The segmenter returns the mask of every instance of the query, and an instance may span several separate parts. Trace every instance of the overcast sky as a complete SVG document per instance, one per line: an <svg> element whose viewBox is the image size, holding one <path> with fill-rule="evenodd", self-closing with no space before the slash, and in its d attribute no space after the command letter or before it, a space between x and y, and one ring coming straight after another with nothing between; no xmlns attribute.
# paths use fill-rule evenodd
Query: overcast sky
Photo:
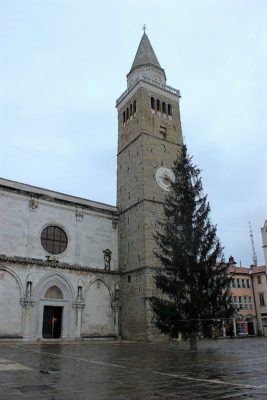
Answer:
<svg viewBox="0 0 267 400"><path fill-rule="evenodd" d="M115 101L126 88L126 75L129 71L141 37L143 24L147 24L147 33L160 63L167 75L167 83L181 91L181 116L184 140L196 164L202 171L203 186L210 202L212 222L217 225L226 258L233 254L237 262L248 266L253 262L249 231L249 221L251 221L259 264L264 263L260 230L267 215L267 0L160 0L0 0L0 177L116 205L116 168L117 120Z"/></svg>

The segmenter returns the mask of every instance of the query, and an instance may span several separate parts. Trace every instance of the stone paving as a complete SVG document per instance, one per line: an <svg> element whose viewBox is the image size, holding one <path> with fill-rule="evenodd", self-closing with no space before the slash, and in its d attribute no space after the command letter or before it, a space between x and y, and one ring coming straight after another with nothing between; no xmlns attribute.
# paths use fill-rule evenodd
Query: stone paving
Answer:
<svg viewBox="0 0 267 400"><path fill-rule="evenodd" d="M177 343L152 344L120 342L52 342L48 343L0 342L0 399L17 400L29 399L33 400L64 399L81 400L138 400L221 399L267 399L267 338L244 338L240 339L227 339L215 341L198 341L199 350L193 353L188 350L189 342Z"/></svg>

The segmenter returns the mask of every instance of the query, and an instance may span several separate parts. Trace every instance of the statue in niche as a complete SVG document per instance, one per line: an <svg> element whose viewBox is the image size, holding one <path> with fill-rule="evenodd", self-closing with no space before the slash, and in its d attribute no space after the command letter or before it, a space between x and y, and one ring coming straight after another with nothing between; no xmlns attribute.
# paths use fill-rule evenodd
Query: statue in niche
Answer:
<svg viewBox="0 0 267 400"><path fill-rule="evenodd" d="M82 280L79 280L78 283L77 298L78 301L81 301L82 299L82 293L83 285Z"/></svg>
<svg viewBox="0 0 267 400"><path fill-rule="evenodd" d="M119 301L120 299L120 290L119 285L120 284L116 283L115 288L115 294L114 298L115 296L115 301Z"/></svg>
<svg viewBox="0 0 267 400"><path fill-rule="evenodd" d="M26 291L26 298L31 298L32 296L32 286L33 284L32 275L31 273L27 276Z"/></svg>
<svg viewBox="0 0 267 400"><path fill-rule="evenodd" d="M104 262L105 270L110 270L111 258L111 256L112 252L108 249L104 250L103 249L104 257Z"/></svg>

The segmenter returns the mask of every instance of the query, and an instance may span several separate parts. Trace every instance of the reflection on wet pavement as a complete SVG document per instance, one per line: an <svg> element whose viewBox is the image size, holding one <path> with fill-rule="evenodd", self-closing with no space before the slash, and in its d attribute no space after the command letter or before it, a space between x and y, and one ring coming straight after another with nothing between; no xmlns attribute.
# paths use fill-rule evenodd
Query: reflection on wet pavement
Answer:
<svg viewBox="0 0 267 400"><path fill-rule="evenodd" d="M70 399L107 400L197 399L267 399L267 338L244 338L242 339L227 339L215 341L199 341L199 352L188 352L188 344L184 342L154 344L119 342L56 342L44 343L0 342L0 365L17 365L21 368L6 369L0 370L0 399Z"/></svg>

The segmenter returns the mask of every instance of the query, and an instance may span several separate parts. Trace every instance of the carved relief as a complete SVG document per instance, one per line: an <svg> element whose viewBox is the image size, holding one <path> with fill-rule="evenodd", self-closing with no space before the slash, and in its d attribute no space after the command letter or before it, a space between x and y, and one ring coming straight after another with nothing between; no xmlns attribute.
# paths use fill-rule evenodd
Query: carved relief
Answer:
<svg viewBox="0 0 267 400"><path fill-rule="evenodd" d="M83 218L84 213L82 209L77 208L75 214L76 216L76 220L80 222L84 219Z"/></svg>
<svg viewBox="0 0 267 400"><path fill-rule="evenodd" d="M37 199L33 198L32 197L29 201L29 207L30 211L36 211L38 207L38 203Z"/></svg>

